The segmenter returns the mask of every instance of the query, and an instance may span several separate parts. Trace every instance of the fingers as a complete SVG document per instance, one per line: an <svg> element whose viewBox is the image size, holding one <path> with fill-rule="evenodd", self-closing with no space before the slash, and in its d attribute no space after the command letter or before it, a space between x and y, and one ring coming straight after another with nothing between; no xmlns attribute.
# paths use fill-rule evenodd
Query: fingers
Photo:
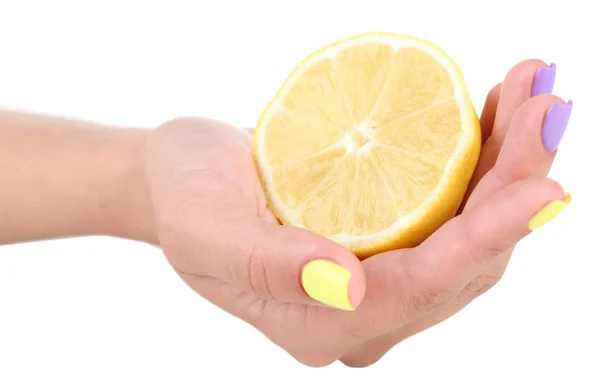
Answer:
<svg viewBox="0 0 600 389"><path fill-rule="evenodd" d="M507 74L503 82L498 99L496 111L493 116L493 124L489 138L482 149L479 163L473 175L467 194L469 196L479 181L494 165L504 141L508 133L510 124L515 113L523 103L533 96L551 93L557 68L553 64L549 66L542 61L534 59L530 59L515 65ZM482 135L486 137L490 124L492 108L487 108L487 112L482 112ZM491 91L488 99L494 100L495 96ZM494 106L486 103L488 107Z"/></svg>
<svg viewBox="0 0 600 389"><path fill-rule="evenodd" d="M556 69L554 65L549 66L541 60L531 59L522 62L514 66L507 74L505 78L500 96L491 139L495 142L501 145L506 135L513 115L522 104L532 96L551 93L554 85L554 77ZM540 78L536 77L540 74Z"/></svg>
<svg viewBox="0 0 600 389"><path fill-rule="evenodd" d="M415 249L388 252L367 260L365 266L368 282L368 293L360 309L361 315L351 326L359 329L372 328L370 335L374 337L383 335L437 307L459 294L469 282L488 268L495 258L511 248L532 230L538 228L562 211L570 201L570 196L566 195L560 185L547 178L531 178L514 183L491 196L484 202L467 213L461 214L445 224Z"/></svg>
<svg viewBox="0 0 600 389"><path fill-rule="evenodd" d="M546 178L531 178L514 183L498 192L470 212L463 214L446 224L421 245L410 252L405 261L405 266L421 292L436 294L440 291L460 292L474 278L485 270L497 256L508 250L532 230L538 228L562 211L570 201L570 196L565 194L563 188L553 181Z"/></svg>
<svg viewBox="0 0 600 389"><path fill-rule="evenodd" d="M464 250L463 259L474 264L469 272L460 270L459 276L447 284L440 284L430 280L429 287L421 290L421 297L414 298L414 303L422 310L458 292L461 284L468 282L460 292L459 299L415 321L416 330L409 325L386 336L372 340L348 354L342 362L353 365L371 364L386 353L391 347L414 332L430 326L458 311L474 298L496 283L501 276L520 234L509 236L503 242L498 238L504 236L492 223L497 214L503 218L495 222L503 224L507 217L515 217L513 212L519 212L519 203L515 201L515 207L505 211L493 211L494 207L489 201L491 196L505 188L506 190L493 197L495 203L507 201L509 197L501 198L512 190L514 199L522 194L514 192L528 188L536 188L539 184L531 185L547 175L555 156L554 150L564 131L570 114L571 104L555 96L546 94L530 98L518 108L513 117L503 145L494 168L481 180L468 202L467 213L463 220L470 218L472 225L484 227L471 227L471 231L482 230L485 236L495 233L500 234L493 245L489 239L476 238L478 250L466 247L464 236L478 236L471 233L467 234L463 231L462 245L455 246L448 243L457 240L446 234L446 243L441 236L432 246L443 243L445 249L454 248L455 256ZM533 201L537 195L536 190L529 189L529 197L524 201ZM529 227L533 227L540 224L538 220L545 216L537 216ZM564 204L559 202L548 209L564 208ZM414 280L415 275L406 278L419 285L419 280ZM441 269L435 271L442 274L448 270ZM450 232L458 233L459 229L452 228ZM410 258L411 250L404 253ZM464 269L463 264L456 269ZM547 187L544 192L550 194ZM464 225L468 225L463 222L455 222ZM405 272L411 272L410 266ZM523 209L521 214L528 214ZM502 253L506 246L506 253Z"/></svg>
<svg viewBox="0 0 600 389"><path fill-rule="evenodd" d="M384 291L373 299L383 301L387 307L386 321L396 321L396 327L384 336L378 334L345 355L341 362L351 366L365 366L374 363L398 343L410 336L442 321L460 310L481 292L467 288L473 279L495 266L496 259L506 250L511 250L514 245L531 231L541 227L562 212L571 201L570 195L565 194L558 184L546 178L532 178L512 184L498 193L468 214L461 215L445 225L418 248L401 252L402 257L398 258L385 254L379 260L388 262L386 274L403 275L395 280L384 279L383 273L376 276L389 285L403 285L406 290L402 291L397 289L395 295L413 294L410 298L403 297L395 302L385 301L385 294L394 295L392 288ZM390 271L392 267L396 269L401 267L403 271ZM366 308L368 300L361 308Z"/></svg>
<svg viewBox="0 0 600 389"><path fill-rule="evenodd" d="M511 227L519 224L525 225L524 218L519 222L520 215L527 215L527 208L538 200L538 188L541 196L562 196L562 191L551 181L544 179L550 169L555 156L555 151L564 133L571 113L572 105L555 96L545 93L528 99L516 109L506 130L502 129L504 139L498 153L493 155L488 147L488 156L492 155L495 163L486 167L486 174L474 191L467 204L466 214L452 222L454 227L445 226L435 235L437 239L427 242L416 250L403 252L407 260L401 273L408 274L404 279L415 285L413 304L418 312L428 312L408 326L367 342L346 355L342 362L352 365L367 365L373 363L401 340L450 316L497 282L502 275L514 246L528 231L541 225L566 206L569 201L550 201L550 205L529 221L526 229ZM424 265L418 260L416 265L410 265L411 256L428 246L434 251L443 245L445 252L443 260L433 254L423 256L435 263L443 263L441 267L423 266L420 270L425 276L425 282L413 266ZM491 90L482 117L482 131L489 127L494 111L489 101L495 98ZM441 307L429 312L430 308L441 305L446 299L453 299ZM543 72L537 77L548 77ZM502 206L511 202L513 207Z"/></svg>
<svg viewBox="0 0 600 389"><path fill-rule="evenodd" d="M466 212L491 194L512 183L528 177L545 177L551 168L555 155L555 148L565 132L572 109L572 103L566 103L561 98L551 95L541 95L530 99L518 108L512 119L504 142L494 167L479 183L470 197L465 208Z"/></svg>

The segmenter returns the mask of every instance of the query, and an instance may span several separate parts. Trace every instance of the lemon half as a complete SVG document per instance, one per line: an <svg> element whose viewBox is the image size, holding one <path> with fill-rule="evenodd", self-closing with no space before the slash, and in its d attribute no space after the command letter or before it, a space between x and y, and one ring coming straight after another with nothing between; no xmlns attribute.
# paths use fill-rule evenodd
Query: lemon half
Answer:
<svg viewBox="0 0 600 389"><path fill-rule="evenodd" d="M253 133L253 156L269 207L282 223L306 229L325 236L364 258L388 250L416 246L457 213L477 163L481 146L480 125L461 72L453 60L435 44L420 38L390 33L367 33L338 41L311 54L293 70L262 114Z"/></svg>

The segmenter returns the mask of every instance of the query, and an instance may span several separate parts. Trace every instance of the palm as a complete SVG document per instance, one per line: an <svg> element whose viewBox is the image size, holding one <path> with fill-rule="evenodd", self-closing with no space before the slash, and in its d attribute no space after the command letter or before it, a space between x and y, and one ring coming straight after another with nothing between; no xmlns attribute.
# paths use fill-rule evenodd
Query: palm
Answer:
<svg viewBox="0 0 600 389"><path fill-rule="evenodd" d="M267 303L256 296L211 277L198 277L195 266L197 259L181 253L181 230L203 233L212 226L216 231L219 223L226 224L225 230L236 223L242 223L250 215L270 223L279 224L278 220L269 209L251 156L251 132L211 120L185 118L167 123L152 134L149 141L147 159L150 182L156 188L153 195L156 211L156 221L160 242L169 260L179 275L197 292L218 304L220 300L233 298L233 304L227 310L251 322L257 315L263 316L263 308ZM219 234L199 249L208 253L212 247L231 246L232 237ZM266 312L272 312L274 317L280 316L278 303L273 300ZM198 217L188 218L190 212ZM205 220L210 220L210 227L206 226ZM255 307L248 312L248 307ZM178 215L179 211L186 215Z"/></svg>
<svg viewBox="0 0 600 389"><path fill-rule="evenodd" d="M228 217L235 218L237 213L252 212L254 216L273 223L279 223L268 207L251 156L251 132L237 129L220 123L200 121L196 123L188 122L184 125L168 132L162 141L166 144L173 140L169 153L176 158L171 175L180 179L170 189L172 198L181 200L190 187L202 186L204 193L219 202L224 212L229 212ZM172 255L171 261L179 275L196 291L221 306L220 301L228 299L233 302L225 305L227 310L251 323L259 319L272 324L279 331L266 333L269 337L278 339L278 343L284 342L287 334L306 333L306 328L327 328L338 321L332 318L341 313L321 307L263 299L252 293L215 279L197 277L187 261L180 256ZM461 305L458 299L437 308L401 330L404 337L429 327L459 310ZM366 261L365 266L369 283L366 301L381 294L381 273L386 271L380 268L376 262ZM491 276L483 275L477 279L486 280ZM197 150L208 150L203 154L199 154Z"/></svg>

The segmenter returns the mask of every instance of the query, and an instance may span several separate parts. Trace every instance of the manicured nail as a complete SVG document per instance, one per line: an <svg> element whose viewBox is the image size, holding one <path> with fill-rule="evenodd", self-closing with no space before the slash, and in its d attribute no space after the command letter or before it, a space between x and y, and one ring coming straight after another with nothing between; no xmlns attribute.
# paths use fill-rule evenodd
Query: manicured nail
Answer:
<svg viewBox="0 0 600 389"><path fill-rule="evenodd" d="M548 94L552 93L555 81L556 73L556 66L553 62L549 67L545 67L538 69L535 76L532 88L531 95L535 96L543 94Z"/></svg>
<svg viewBox="0 0 600 389"><path fill-rule="evenodd" d="M565 104L556 104L550 107L547 113L542 131L542 141L546 149L552 152L558 148L568 124L571 115L573 104L571 100Z"/></svg>
<svg viewBox="0 0 600 389"><path fill-rule="evenodd" d="M572 197L570 193L567 193L564 200L556 200L551 202L545 206L532 217L529 221L528 225L528 229L532 231L539 228L547 223L553 219L565 209L571 203Z"/></svg>
<svg viewBox="0 0 600 389"><path fill-rule="evenodd" d="M348 292L351 275L350 271L335 263L325 260L313 260L306 265L303 270L301 279L304 289L309 296L315 300L332 307L352 312L355 308L350 301Z"/></svg>

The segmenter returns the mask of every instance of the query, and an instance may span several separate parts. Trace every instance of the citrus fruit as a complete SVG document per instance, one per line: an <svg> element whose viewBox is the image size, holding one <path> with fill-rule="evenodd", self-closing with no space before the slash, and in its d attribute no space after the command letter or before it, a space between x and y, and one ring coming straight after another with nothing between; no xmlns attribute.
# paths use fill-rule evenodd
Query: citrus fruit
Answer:
<svg viewBox="0 0 600 389"><path fill-rule="evenodd" d="M293 70L262 114L253 133L253 156L269 207L282 223L306 229L322 235L344 246L361 258L392 249L416 246L457 213L478 160L481 144L480 126L461 71L453 60L435 44L423 39L406 35L376 32L353 36L333 43L309 55Z"/></svg>

